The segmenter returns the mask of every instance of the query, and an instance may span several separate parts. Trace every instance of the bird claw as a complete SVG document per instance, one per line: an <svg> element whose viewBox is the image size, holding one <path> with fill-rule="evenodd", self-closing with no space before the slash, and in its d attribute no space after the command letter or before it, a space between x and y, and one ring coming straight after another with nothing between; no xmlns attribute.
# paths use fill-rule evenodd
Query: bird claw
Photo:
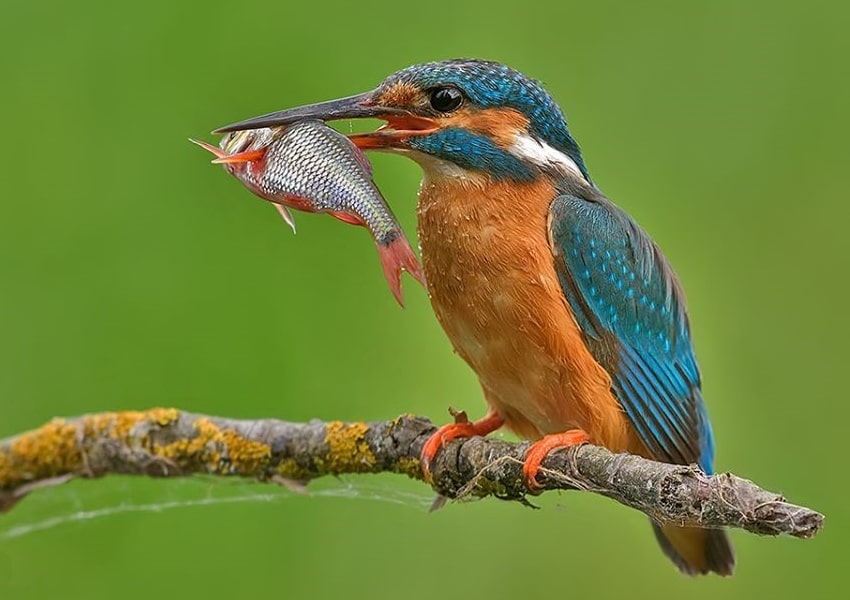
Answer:
<svg viewBox="0 0 850 600"><path fill-rule="evenodd" d="M470 422L465 411L459 411L450 407L449 411L454 419L454 423L441 426L426 442L421 453L421 466L424 480L429 483L434 483L430 467L432 462L441 448L454 439L462 437L467 438L479 436L485 436L500 428L504 422L503 418L496 414L490 414L478 421Z"/></svg>
<svg viewBox="0 0 850 600"><path fill-rule="evenodd" d="M522 468L524 485L530 494L535 495L541 494L545 487L538 482L537 477L543 461L553 450L582 444L590 441L587 433L582 430L577 429L551 435L547 435L533 443L526 452Z"/></svg>

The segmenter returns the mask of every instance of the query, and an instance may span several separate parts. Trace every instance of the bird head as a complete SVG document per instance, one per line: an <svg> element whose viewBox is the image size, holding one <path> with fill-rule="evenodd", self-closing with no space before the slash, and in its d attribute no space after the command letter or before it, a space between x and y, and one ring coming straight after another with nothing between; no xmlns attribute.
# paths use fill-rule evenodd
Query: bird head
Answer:
<svg viewBox="0 0 850 600"><path fill-rule="evenodd" d="M354 96L285 110L242 121L219 129L216 133L285 125L304 119L336 120L362 118L379 118L387 123L374 132L351 135L351 139L360 149L389 151L408 155L422 165L428 175L439 177L487 176L500 180L531 181L542 175L577 177L590 182L579 148L569 132L563 111L539 83L502 64L477 60L450 60L410 66L389 76L374 90Z"/></svg>

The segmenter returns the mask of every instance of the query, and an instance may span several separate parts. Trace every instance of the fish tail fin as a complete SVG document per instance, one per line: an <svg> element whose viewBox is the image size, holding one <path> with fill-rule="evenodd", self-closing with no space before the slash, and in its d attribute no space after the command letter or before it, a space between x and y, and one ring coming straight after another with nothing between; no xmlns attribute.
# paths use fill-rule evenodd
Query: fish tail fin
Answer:
<svg viewBox="0 0 850 600"><path fill-rule="evenodd" d="M717 529L706 529L668 525L660 526L653 522L653 530L664 554L674 562L681 572L692 576L713 572L723 576L730 576L734 573L735 561L734 551L726 531Z"/></svg>
<svg viewBox="0 0 850 600"><path fill-rule="evenodd" d="M403 307L404 301L401 285L401 270L407 271L425 287L425 281L421 266L408 241L404 236L400 235L387 243L378 243L378 250L383 272L391 290L398 303Z"/></svg>

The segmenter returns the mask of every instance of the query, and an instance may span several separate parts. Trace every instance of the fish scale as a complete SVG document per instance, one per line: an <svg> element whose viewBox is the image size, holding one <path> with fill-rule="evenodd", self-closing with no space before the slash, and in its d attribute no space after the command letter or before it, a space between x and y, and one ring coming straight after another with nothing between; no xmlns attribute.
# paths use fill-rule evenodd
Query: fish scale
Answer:
<svg viewBox="0 0 850 600"><path fill-rule="evenodd" d="M231 134L222 139L221 148L230 154L266 148L263 160L243 166L229 165L228 170L239 177L240 168L244 168L243 180L263 195L273 198L286 197L309 198L316 212L348 210L361 217L379 242L387 243L396 237L400 228L383 199L377 199L368 163L358 158L359 151L343 136L317 121L302 121L282 130L263 129L250 136Z"/></svg>
<svg viewBox="0 0 850 600"><path fill-rule="evenodd" d="M425 285L421 267L409 244L400 225L373 181L371 166L363 154L349 139L320 121L303 120L283 128L266 128L229 133L221 140L220 149L203 142L195 142L216 155L215 163L219 163L258 196L274 204L284 219L294 230L294 221L288 208L317 213L328 213L344 222L365 226L371 233L378 249L384 274L396 299L403 305L400 277L404 269Z"/></svg>

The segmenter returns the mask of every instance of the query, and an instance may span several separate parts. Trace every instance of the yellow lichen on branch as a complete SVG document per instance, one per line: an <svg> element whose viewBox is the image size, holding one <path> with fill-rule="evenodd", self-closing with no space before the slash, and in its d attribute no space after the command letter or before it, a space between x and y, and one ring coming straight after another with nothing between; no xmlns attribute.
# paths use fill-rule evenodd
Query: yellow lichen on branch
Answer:
<svg viewBox="0 0 850 600"><path fill-rule="evenodd" d="M78 446L78 430L77 426L62 419L55 419L38 429L24 434L11 441L8 452L0 452L0 489L9 488L31 481L56 477L79 469L82 463L82 456Z"/></svg>
<svg viewBox="0 0 850 600"><path fill-rule="evenodd" d="M271 454L271 450L268 444L248 439L229 429L223 429L209 419L201 417L192 424L193 436L163 445L152 445L151 450L154 455L170 460L176 465L183 468L201 468L212 474L253 476L268 464Z"/></svg>
<svg viewBox="0 0 850 600"><path fill-rule="evenodd" d="M179 418L180 413L177 409L169 408L154 408L146 411L127 411L104 413L86 416L82 422L87 436L97 431L100 435L105 435L115 440L126 441L133 435L139 435L138 428L139 424L150 423L165 426Z"/></svg>
<svg viewBox="0 0 850 600"><path fill-rule="evenodd" d="M391 421L290 423L273 419L241 420L188 413L171 408L157 408L146 411L112 412L51 421L40 428L0 442L0 512L8 510L32 490L78 478L93 478L113 473L171 477L206 474L290 483L330 475L388 472L401 473L420 480L423 476L419 459L425 441L437 430L429 420L407 414ZM629 455L616 455L600 447L585 445L551 453L542 464L543 489L578 489L596 492L647 514L657 522L699 527L740 527L759 534L811 537L822 527L823 515L797 505L731 474L706 475L695 467L660 463ZM521 469L526 446L492 439L452 440L431 463L432 487L443 496L454 498L495 497L522 501L527 493Z"/></svg>
<svg viewBox="0 0 850 600"><path fill-rule="evenodd" d="M365 439L365 435L368 431L368 425L364 423L344 423L340 421L332 421L326 425L326 442L330 451L324 459L327 470L332 473L359 473L374 472L376 464L376 458Z"/></svg>
<svg viewBox="0 0 850 600"><path fill-rule="evenodd" d="M24 434L6 443L0 451L0 490L8 490L33 481L88 471L97 472L106 447L124 449L129 456L143 452L148 462L148 474L166 476L180 472L204 472L210 474L265 478L275 475L291 479L308 479L317 470L323 473L352 473L375 472L377 468L376 458L365 438L369 430L367 424L334 421L325 425L322 441L327 450L310 457L311 469L290 457L273 461L271 444L252 438L240 429L222 426L221 420L203 416L187 419L186 414L172 408L155 408L147 411L124 411L89 415L71 421L56 419L36 430Z"/></svg>

